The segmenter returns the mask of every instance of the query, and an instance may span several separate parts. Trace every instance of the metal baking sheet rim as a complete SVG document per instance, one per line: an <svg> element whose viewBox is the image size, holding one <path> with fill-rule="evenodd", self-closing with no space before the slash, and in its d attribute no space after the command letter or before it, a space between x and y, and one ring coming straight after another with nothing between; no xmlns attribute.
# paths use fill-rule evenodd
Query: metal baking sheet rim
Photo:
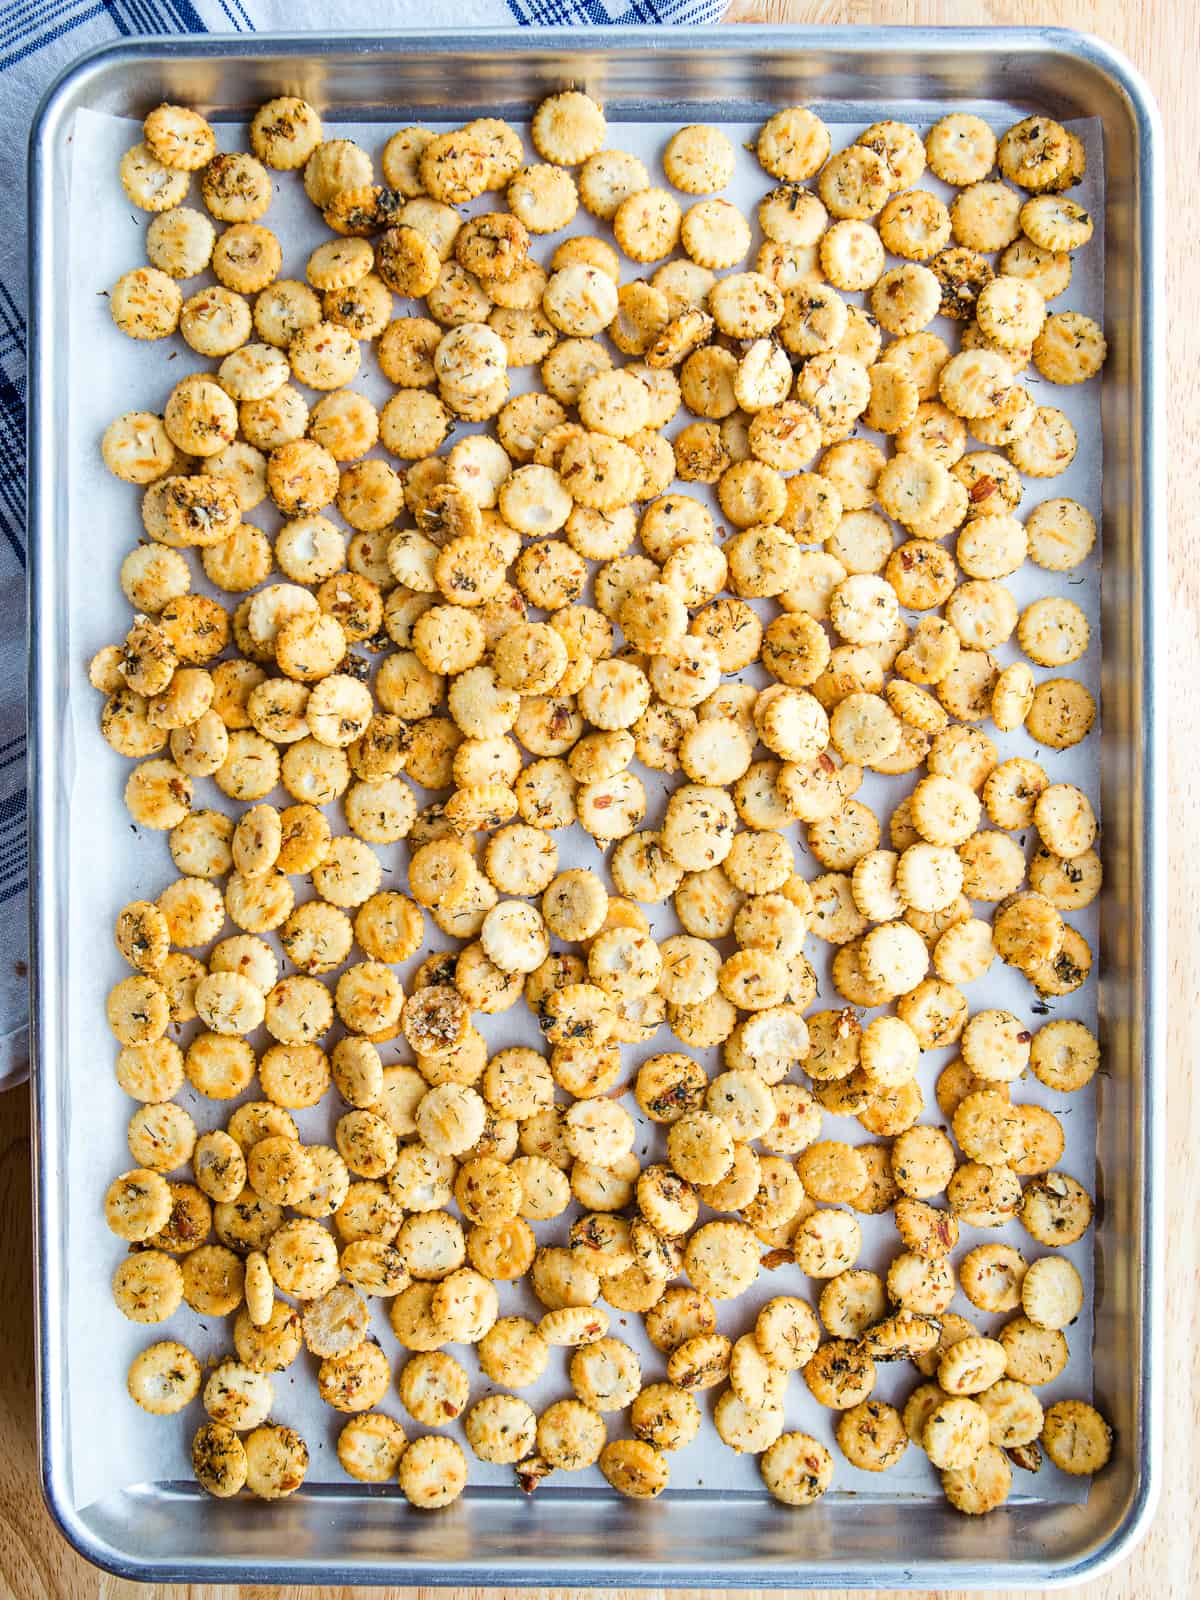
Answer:
<svg viewBox="0 0 1200 1600"><path fill-rule="evenodd" d="M687 30L631 27L350 34L325 50L310 35L132 39L84 56L50 86L31 127L29 180L30 322L28 468L30 949L38 1412L42 1489L53 1518L70 1543L95 1565L132 1580L165 1582L660 1586L1057 1588L1097 1577L1131 1551L1152 1521L1159 1488L1163 1406L1159 1355L1164 1160L1165 738L1156 707L1161 678L1155 612L1165 582L1161 446L1157 438L1162 268L1157 203L1161 190L1161 126L1147 87L1125 58L1095 37L1058 29L689 27ZM75 1505L64 1458L60 1308L67 1259L58 1204L61 1036L54 1009L67 1003L57 981L65 887L54 873L60 795L55 734L63 673L70 665L56 647L56 399L65 392L65 342L58 336L53 277L63 189L56 187L55 155L64 147L74 107L85 102L89 85L110 69L245 58L260 71L299 60L385 63L429 53L546 59L546 70L570 77L569 66L587 57L590 70L640 54L683 62L709 57L717 76L730 61L791 59L805 77L831 60L865 90L871 65L886 65L860 97L969 102L984 97L964 91L985 82L1006 100L1020 97L1022 70L1035 60L1059 64L1068 93L1073 75L1087 70L1112 98L1128 140L1130 194L1122 222L1109 227L1137 258L1127 297L1131 323L1120 368L1105 383L1133 410L1117 470L1130 475L1117 562L1125 640L1131 647L1111 684L1105 663L1106 725L1124 721L1125 783L1118 789L1118 815L1132 824L1132 838L1120 842L1131 891L1120 904L1105 906L1105 949L1122 946L1127 969L1133 1181L1121 1198L1132 1209L1132 1239L1114 1241L1133 1251L1120 1327L1135 1345L1117 1457L1131 1481L1099 1528L1085 1528L1092 1503L1105 1495L1101 1478L1086 1505L1044 1509L1085 1527L1056 1554L1041 1558L1027 1535L1033 1506L1019 1506L980 1523L926 1501L873 1504L867 1517L845 1502L860 1531L891 1516L897 1538L870 1556L827 1538L837 1499L798 1520L775 1514L772 1527L792 1529L805 1548L741 1550L734 1529L752 1521L757 1501L740 1502L719 1554L705 1563L672 1554L687 1547L689 1525L724 1502L719 1494L681 1494L648 1510L585 1492L518 1507L527 1545L440 1564L439 1518L422 1522L412 1544L424 1548L398 1561L387 1551L353 1556L344 1550L297 1556L330 1499L362 1499L355 1490L326 1489L268 1512L284 1540L276 1557L248 1559L212 1540L213 1555L140 1555L121 1548L121 1516ZM576 1513L598 1520L605 1535L600 1559L583 1559L552 1545ZM172 1486L142 1485L120 1492L126 1516L168 1503ZM655 1518L660 1538L654 1560L615 1553L632 1549ZM509 1499L484 1490L462 1512L484 1514ZM961 1550L904 1557L921 1546L924 1531ZM1096 1236L1101 1268L1108 1240L1102 1210ZM227 1531L231 1523L200 1517L201 1533ZM958 93L938 78L948 64L958 73ZM1114 648L1105 599L1106 656ZM238 1508L243 1522L257 1521L255 1507ZM175 1506L197 1507L180 1489Z"/></svg>

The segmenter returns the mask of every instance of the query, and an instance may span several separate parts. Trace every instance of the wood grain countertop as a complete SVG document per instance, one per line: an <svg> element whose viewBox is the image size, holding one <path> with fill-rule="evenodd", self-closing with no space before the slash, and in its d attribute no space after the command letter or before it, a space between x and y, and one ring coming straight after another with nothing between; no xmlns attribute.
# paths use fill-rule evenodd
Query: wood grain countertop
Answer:
<svg viewBox="0 0 1200 1600"><path fill-rule="evenodd" d="M1047 25L1087 29L1120 48L1146 76L1162 113L1166 162L1167 307L1166 378L1170 591L1163 604L1169 625L1170 698L1159 714L1169 717L1170 856L1169 1215L1183 1223L1167 1262L1166 1352L1168 1437L1161 1506L1149 1537L1128 1562L1095 1583L1060 1593L1089 1600L1180 1600L1199 1593L1200 1413L1200 1271L1188 1245L1200 1207L1200 1105L1192 1079L1200 1042L1200 697L1200 397L1200 26L1195 0L850 0L733 0L729 21L814 24ZM28 1092L24 1088L0 1097L0 1210L6 1241L0 1257L0 1600L370 1600L379 1590L141 1586L102 1575L71 1552L48 1518L39 1491L35 1444ZM420 1590L426 1600L482 1600L485 1591ZM822 1600L868 1600L865 1595L826 1591ZM664 1591L605 1591L614 1600ZM720 1591L697 1591L689 1600L712 1600ZM408 1600L419 1591L391 1591Z"/></svg>

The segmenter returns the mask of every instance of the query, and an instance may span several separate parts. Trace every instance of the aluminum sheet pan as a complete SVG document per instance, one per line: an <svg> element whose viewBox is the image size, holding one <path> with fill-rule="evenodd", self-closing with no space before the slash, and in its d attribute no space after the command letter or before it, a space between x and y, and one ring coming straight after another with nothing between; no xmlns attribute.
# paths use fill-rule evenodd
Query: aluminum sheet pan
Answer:
<svg viewBox="0 0 1200 1600"><path fill-rule="evenodd" d="M1067 1530L1069 1507L1017 1504L982 1524L967 1523L925 1496L931 1484L905 1481L881 1497L871 1496L869 1514L860 1499L857 1511L844 1471L838 1471L843 1489L801 1520L781 1515L754 1492L754 1474L701 1472L678 1479L688 1486L672 1493L656 1507L656 1513L632 1516L592 1488L547 1495L544 1488L533 1507L512 1491L496 1487L479 1489L446 1517L431 1520L397 1516L394 1504L344 1483L320 1484L319 1462L314 1462L311 1485L268 1523L254 1508L214 1508L159 1464L157 1452L147 1462L146 1478L136 1489L113 1488L130 1480L121 1452L111 1477L93 1461L89 1472L88 1425L80 1426L80 1410L88 1397L77 1346L83 1308L87 1305L91 1251L86 1197L76 1216L58 1204L59 1245L66 1239L75 1251L74 1270L66 1270L66 1282L75 1289L51 1302L52 1269L72 1266L70 1256L52 1263L54 1241L43 1232L43 1354L51 1361L57 1338L66 1332L66 1365L55 1368L53 1376L43 1367L46 1483L55 1511L73 1537L95 1558L135 1575L299 1580L303 1575L328 1577L330 1565L356 1581L482 1581L484 1572L501 1582L636 1581L639 1576L654 1582L717 1581L722 1583L833 1583L842 1581L893 1583L1033 1582L1078 1576L1083 1561L1095 1566L1098 1556L1080 1543L1082 1536L1094 1551L1121 1538L1120 1524L1130 1527L1148 1500L1151 1451L1139 1442L1147 1439L1153 1368L1147 1368L1150 1324L1131 1325L1133 1296L1126 1303L1120 1334L1125 1352L1141 1347L1139 1396L1130 1397L1137 1424L1132 1432L1124 1425L1120 1394L1107 1375L1102 1337L1095 1370L1100 1403L1114 1416L1122 1436L1117 1465L1094 1488L1081 1510L1091 1526ZM214 41L190 42L181 54L141 60L138 82L113 82L119 52L107 52L93 68L70 112L78 108L135 114L165 94L199 101L221 116L235 117L272 89L291 88L315 95L328 119L341 127L359 116L400 118L406 109L429 123L447 99L461 113L464 99L479 110L494 109L517 118L530 100L563 81L582 80L606 99L610 116L618 124L655 119L753 121L766 109L758 93L736 93L758 78L742 76L747 51L777 80L771 86L770 101L801 98L817 106L832 120L861 124L893 111L917 122L926 122L949 107L969 104L1001 122L1033 104L1061 115L1099 114L1104 124L1105 163L1122 174L1129 168L1114 150L1114 130L1095 101L1063 102L1061 79L1056 99L1041 85L1027 98L1014 91L1009 61L995 93L982 92L983 78L972 80L972 91L964 98L952 90L965 81L962 61L950 54L946 59L958 64L938 94L917 90L915 79L896 86L904 91L897 99L871 98L868 89L855 89L854 68L864 84L878 88L881 72L894 73L896 53L880 64L875 58L844 51L839 56L842 77L834 72L825 81L849 91L832 102L803 85L813 61L812 48L804 48L815 35L805 29L771 36L765 30L722 30L701 50L696 32L686 40L686 48L672 49L673 35L645 32L632 43L654 43L643 59L627 52L625 30L605 30L601 35L571 35L569 60L560 49L542 48L556 63L556 79L539 49L512 51L512 73L506 85L523 72L530 87L517 97L473 99L493 75L489 49L507 50L525 35L498 34L481 46L476 36L447 37L448 56L439 88L428 74L442 44L431 45L428 53L409 53L407 40L373 41L343 57L320 56L323 77L317 87L307 76L315 66L306 42L255 40L240 76L233 74L236 57L213 54ZM1124 651L1120 681L1128 694L1132 669L1144 647L1126 597L1113 626L1112 587L1126 582L1119 549L1114 553L1112 515L1105 515L1104 548L1104 621L1105 668L1102 813L1106 822L1106 867L1110 876L1103 906L1102 987L1110 1077L1101 1083L1101 1099L1112 1101L1120 1079L1114 1021L1125 1018L1132 972L1122 972L1120 935L1144 914L1133 873L1127 872L1126 893L1114 884L1113 820L1132 797L1119 789L1114 814L1112 702L1108 677L1115 654ZM1124 1268L1148 1286L1153 1265L1153 1251L1130 1252L1133 1238L1120 1239L1120 1250L1134 1255L1128 1262L1120 1255L1116 1240L1106 1253L1115 1185L1137 1165L1136 1150L1122 1149L1122 1138L1154 1135L1153 1115L1137 1116L1131 1101L1115 1113L1125 1126L1114 1127L1112 1106L1101 1105L1101 1180L1105 1203L1097 1230L1097 1311L1101 1324L1118 1314L1110 1298ZM64 675L92 647L86 628L69 626L80 617L78 601L65 608L54 604L43 615L37 603L46 604L45 568L65 548L55 509L38 500L38 590L35 599L36 643L39 656L56 619L59 643L56 671ZM1115 353L1105 380L1105 499L1107 512L1113 475L1128 470L1129 443L1136 435L1113 435L1111 393L1118 364L1125 367L1127 387L1137 365L1122 360L1120 334L1114 337L1112 273L1120 272L1111 243L1107 251L1108 301L1104 320ZM95 997L86 996L88 984L74 979L71 962L57 969L67 974L58 994L58 1019L68 1021L66 1058L78 1061L81 1023L86 1028ZM39 1103L43 1109L43 1135L48 1112L67 1110L70 1080L62 1069L63 1056L44 1046L39 1054ZM58 764L57 802L79 819L80 774L70 772L72 739L59 739L52 757ZM35 829L40 843L47 811L45 745L39 738ZM1105 214L1109 239L1131 235L1128 217L1116 209L1111 182ZM64 874L65 881L79 885L68 900L54 898L59 919L70 905L77 916L91 898L77 874ZM54 1161L61 1172L72 1156L69 1120L64 1118ZM914 1548L914 1527L922 1527L930 1555L918 1565L896 1553ZM54 381L37 398L51 409L50 426L63 438L63 412L55 407ZM1150 1040L1129 1040L1131 1066L1140 1057L1143 1078L1152 1063ZM1122 1506L1109 1488L1117 1472L1132 1468L1131 1491ZM719 1534L701 1505L711 1498L726 1498ZM35 150L35 168L47 158L46 130L56 103L53 96L42 119L41 150ZM613 1561L607 1546L614 1528L623 1530L613 1543L628 1551L636 1567ZM120 888L130 881L114 871L116 853L95 876ZM382 81L364 78L365 56L378 71L381 54L393 53ZM1042 35L1019 35L1028 55L1040 57ZM1128 1200L1144 1205L1154 1197L1135 1179ZM447 74L456 70L462 92L446 93ZM189 85L172 76L186 69L203 75ZM62 859L77 869L78 837ZM1117 1166L1105 1165L1106 1145L1112 1140ZM801 1556L793 1550L794 1533L803 1534L805 1548ZM781 54L796 78L780 79ZM895 30L908 52L917 37ZM36 261L39 273L52 268L44 251ZM81 437L67 429L65 436L77 453ZM1138 576L1143 583L1152 565L1143 558ZM656 83L645 83L647 67L658 68ZM1125 1452L1138 1439L1137 1458L1128 1460ZM771 47L769 40L787 40L787 50ZM1146 542L1152 529L1147 520L1139 531ZM865 35L837 35L860 44ZM575 51L588 46L585 65ZM72 373L87 354L72 358ZM65 683L57 707L65 710ZM789 1414L789 1425L808 1425ZM1138 950L1136 944L1126 951L1126 961ZM939 51L932 64L946 65ZM273 63L264 79L264 58ZM231 81L214 80L215 69ZM1128 839L1115 842L1128 852Z"/></svg>

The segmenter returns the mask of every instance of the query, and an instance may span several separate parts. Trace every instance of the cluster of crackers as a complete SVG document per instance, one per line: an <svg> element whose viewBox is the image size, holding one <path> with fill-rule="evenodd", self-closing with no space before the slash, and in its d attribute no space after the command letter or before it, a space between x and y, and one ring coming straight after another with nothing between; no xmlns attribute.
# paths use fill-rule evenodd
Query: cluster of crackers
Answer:
<svg viewBox="0 0 1200 1600"><path fill-rule="evenodd" d="M419 1428L439 1431L460 1418L469 1449L526 1487L595 1464L619 1492L651 1498L667 1487L670 1456L701 1428L699 1394L732 1450L758 1454L764 1483L781 1502L804 1505L830 1486L835 1459L825 1444L784 1424L793 1373L836 1415L836 1446L859 1469L882 1472L912 1443L968 1514L1003 1504L1014 1468L1093 1473L1108 1459L1110 1434L1080 1399L1042 1407L1037 1391L1067 1365L1067 1329L1083 1307L1076 1268L1058 1252L1089 1229L1085 1186L1058 1166L1065 1145L1059 1118L1014 1096L1028 1073L1063 1096L1084 1089L1100 1063L1097 1041L1080 1022L1052 1020L1037 1030L973 998L997 960L1025 974L1032 1006L1089 980L1093 952L1067 918L1100 892L1097 822L1088 796L1033 759L1003 755L997 737L1020 731L1057 752L1088 736L1096 706L1084 684L1064 671L1089 650L1085 613L1062 590L1097 529L1082 505L1055 497L1018 516L1028 480L1052 479L1076 451L1072 423L1021 375L1070 385L1094 378L1106 341L1092 319L1066 308L1074 252L1088 244L1092 220L1066 192L1085 174L1074 133L1041 116L997 138L980 117L954 114L924 136L888 121L832 154L829 129L799 106L772 115L756 155L775 183L749 220L721 194L736 153L719 128L674 132L661 155L665 187L635 155L612 148L601 105L574 89L548 98L532 118L533 164L518 131L495 118L443 133L407 126L379 159L347 139L327 139L310 104L282 97L261 108L250 126L251 152L218 153L213 129L196 111L159 106L120 165L125 195L153 217L138 266L111 293L116 326L144 342L178 336L206 365L175 382L162 412L118 417L102 442L111 470L141 490L144 537L122 562L120 580L135 616L89 668L109 745L135 764L124 792L136 826L166 833L178 876L154 899L126 905L115 938L133 974L115 985L107 1016L118 1043L117 1082L138 1103L128 1127L136 1169L115 1179L105 1215L129 1250L112 1280L119 1311L136 1322L230 1317L232 1351L206 1374L186 1344L168 1339L147 1348L128 1374L133 1399L171 1415L203 1397L192 1462L215 1496L291 1494L304 1481L309 1451L297 1432L277 1419L273 1377L309 1354L328 1405L346 1415L337 1455L350 1474L431 1509L454 1501L468 1480L468 1455L445 1431L410 1438L385 1403L394 1363L370 1328L373 1303L405 1354L396 1387ZM280 174L299 173L330 231L297 279L264 221ZM474 1019L527 1006L542 1044L491 1051ZM891 1213L897 1252L883 1276L859 1266L863 1216ZM567 1350L570 1393L538 1414L519 1393ZM902 1410L873 1397L881 1363L908 1361L920 1379ZM884 817L857 797L865 774L914 775ZM765 1270L784 1290L728 1333L717 1330ZM581 830L603 853L601 870L559 869L559 839ZM924 1052L956 1046L928 1121L919 1077ZM818 1009L806 939L834 946L833 995ZM293 1112L331 1104L337 1113L332 1145L302 1139ZM611 1315L641 1315L660 1370L611 1332ZM353 384L370 350L393 393L381 409ZM1004 581L1031 563L1046 593L1021 610ZM985 1234L1016 1220L1043 1253L1033 1259ZM498 1285L526 1283L537 1315L503 1314ZM613 235L570 232L580 205ZM225 1123L200 1131L180 1093ZM471 1347L489 1393L447 1346ZM798 872L793 823L820 871ZM428 954L426 918L455 942ZM956 351L933 330L943 316L960 334Z"/></svg>

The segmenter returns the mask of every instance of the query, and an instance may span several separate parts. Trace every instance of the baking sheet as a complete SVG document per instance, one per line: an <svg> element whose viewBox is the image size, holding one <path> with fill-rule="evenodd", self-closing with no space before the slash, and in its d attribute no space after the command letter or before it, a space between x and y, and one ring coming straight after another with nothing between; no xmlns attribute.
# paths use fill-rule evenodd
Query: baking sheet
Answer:
<svg viewBox="0 0 1200 1600"><path fill-rule="evenodd" d="M63 731L71 819L68 978L74 998L65 1097L69 1130L67 1170L60 1174L68 1212L67 1309L70 1459L75 1503L86 1505L116 1485L190 1479L187 1445L203 1414L198 1401L181 1417L157 1420L138 1411L124 1391L131 1356L158 1337L181 1337L204 1361L230 1351L229 1330L222 1319L199 1319L185 1306L157 1329L128 1324L112 1305L109 1281L123 1250L102 1225L101 1202L110 1178L129 1165L124 1133L133 1106L111 1074L115 1047L103 1019L106 992L127 970L109 940L114 913L130 898L155 896L176 874L164 836L133 828L121 798L130 765L114 756L98 733L99 698L86 682L85 663L99 646L123 638L131 613L117 583L120 561L141 535L137 490L109 476L99 458L98 439L111 418L131 409L160 410L175 381L207 365L178 338L142 346L115 332L104 293L121 273L145 261L143 233L151 218L125 202L116 174L120 155L141 136L132 121L80 110L73 129L72 202L81 221L73 239L69 325L75 384L70 395L68 638L76 682ZM1027 483L1020 516L1043 499L1069 494L1100 517L1100 386L1052 387L1030 369L1023 378L1038 400L1067 412L1079 435L1079 453L1065 475ZM889 1497L937 1493L936 1474L916 1448L883 1478L851 1468L832 1443L835 1415L816 1404L797 1375L785 1400L786 1426L810 1431L835 1449L835 1491ZM314 1360L305 1353L275 1381L275 1417L301 1430L311 1449L310 1483L349 1484L334 1457L341 1418L317 1398ZM1074 123L1088 150L1088 177L1075 193L1096 220L1096 237L1075 259L1075 280L1051 309L1076 309L1102 320L1104 256L1100 124ZM671 1460L672 1488L762 1494L756 1463L721 1446L708 1420L715 1391L700 1397L706 1425L694 1445ZM1028 565L1007 581L1019 605L1065 583L1093 628L1089 653L1069 670L1099 696L1099 544L1085 565L1063 579ZM268 223L284 246L284 276L301 277L308 252L328 234L297 180L279 176ZM1030 1078L1017 1097L1050 1106L1062 1118L1067 1144L1061 1167L1094 1188L1094 1093L1055 1097ZM1065 1252L1084 1276L1086 1308L1069 1335L1071 1362L1059 1380L1038 1392L1043 1401L1091 1394L1093 1260L1091 1233ZM1002 756L1031 755L1057 780L1080 784L1098 809L1099 729L1071 752L1042 751L1025 733L1000 735L988 725ZM820 1289L791 1266L762 1274L750 1293L718 1307L720 1329L734 1337L749 1328L758 1305L776 1293L802 1293L814 1303ZM998 965L966 991L973 1010L1001 1005L1038 1026L1034 992L1019 974ZM725 193L750 217L770 181L744 146L758 126L724 124L738 154L735 178ZM1045 1465L1036 1478L1016 1471L1012 1498L1081 1502L1088 1486ZM521 1005L500 1016L475 1019L491 1048L542 1042L532 1017ZM639 154L654 171L671 128L663 124L613 122L609 143ZM858 1264L883 1272L899 1246L891 1219L862 1217L864 1247ZM894 779L871 774L859 794L884 822L920 774ZM613 1312L611 1331L639 1349L645 1382L665 1376L665 1358L648 1346L637 1317ZM555 1352L542 1382L522 1393L536 1409L570 1392L566 1352ZM323 1106L295 1113L304 1140L329 1143L339 1106L331 1093ZM1004 1231L965 1229L955 1260L979 1243L1008 1239L1031 1260L1042 1250L1015 1224ZM600 852L588 835L557 834L560 866L600 867ZM900 1404L920 1379L910 1363L881 1368L876 1396ZM1095 977L1079 993L1050 1003L1053 1014L1097 1026ZM186 1086L179 1097L202 1130L224 1124L232 1105L209 1103ZM932 1087L953 1050L923 1056L924 1122L941 1122ZM327 134L355 138L377 157L394 124L336 125ZM830 948L810 936L806 950L822 981L818 1005L839 1003L829 979ZM374 1331L398 1373L406 1356L390 1331L384 1302L372 1302ZM646 826L656 826L673 780L640 769L650 802ZM390 389L368 352L354 385L382 405ZM539 1312L525 1285L500 1284L501 1314ZM644 1057L674 1046L665 1029L649 1044L625 1047L627 1083ZM387 883L403 888L407 848L379 847ZM511 1472L471 1457L471 1484L512 1486ZM537 1492L603 1486L594 1470L553 1478ZM826 1116L825 1136L868 1142L857 1121ZM1098 951L1098 904L1068 918ZM197 781L197 804L237 811L208 779ZM953 1306L988 1333L1007 1319L979 1314L959 1293ZM638 1153L653 1160L662 1136L639 1119ZM651 915L656 937L679 930L669 903ZM821 870L792 827L799 871L812 878ZM489 1391L469 1351L454 1349L472 1374L472 1400ZM244 148L244 131L228 123L217 130L221 149ZM542 1242L561 1242L569 1217L535 1226ZM280 519L262 505L246 519L273 533ZM580 209L568 232L607 232ZM834 148L848 144L863 124L833 126ZM545 263L562 235L534 240L533 254ZM514 393L533 386L536 368L512 372ZM418 1432L393 1393L380 1406ZM428 950L452 945L427 919ZM695 1053L712 1075L721 1068L716 1050ZM384 1061L406 1059L402 1042L383 1047ZM997 652L1003 664L1020 656L1011 643ZM193 588L209 589L195 560ZM921 184L948 194L927 172ZM612 1415L609 1437L625 1431ZM401 969L407 977L424 951Z"/></svg>

